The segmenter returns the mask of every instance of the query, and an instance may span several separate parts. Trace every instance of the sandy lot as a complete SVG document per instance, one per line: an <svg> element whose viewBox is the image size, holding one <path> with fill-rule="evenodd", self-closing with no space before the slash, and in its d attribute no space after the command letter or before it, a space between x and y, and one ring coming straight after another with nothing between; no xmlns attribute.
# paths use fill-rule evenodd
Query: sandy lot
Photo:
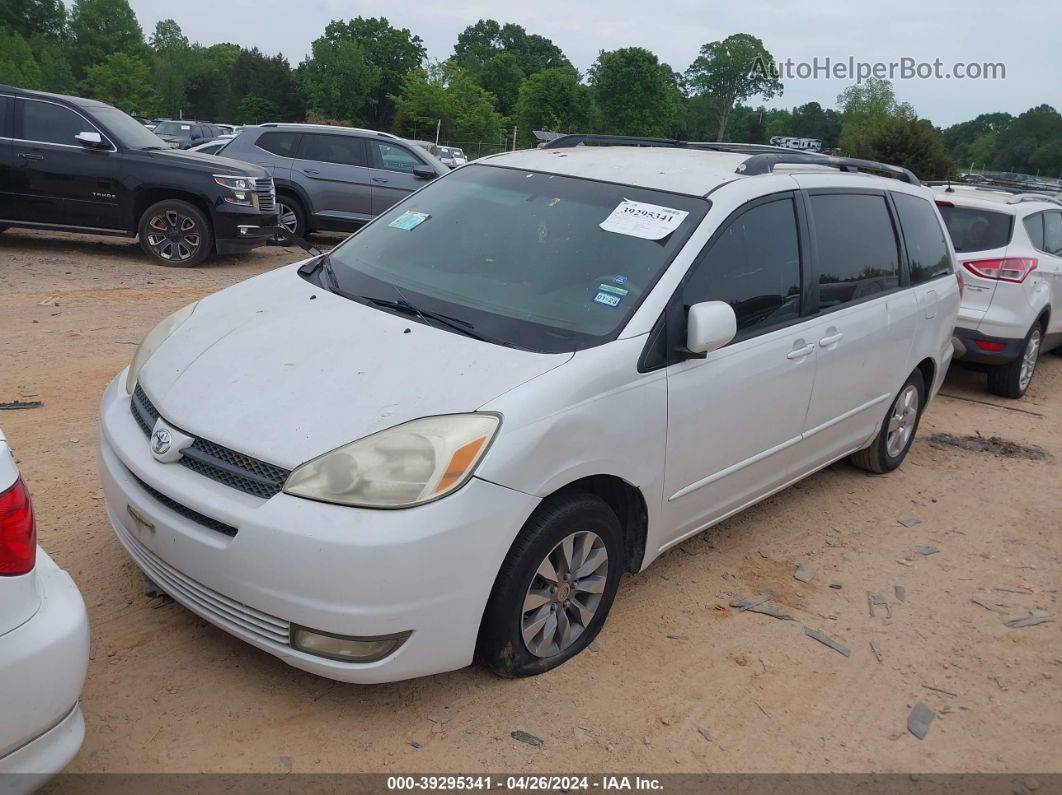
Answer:
<svg viewBox="0 0 1062 795"><path fill-rule="evenodd" d="M1062 357L1046 356L1026 399L1012 404L987 395L981 376L956 369L924 418L919 438L901 471L879 478L840 463L672 551L639 576L627 577L596 648L548 675L520 681L503 681L477 668L389 686L346 686L299 672L217 630L177 605L142 597L138 572L114 536L103 513L96 469L97 401L107 381L128 362L138 341L157 320L193 299L302 257L298 250L269 248L188 271L151 266L133 242L9 231L0 237L0 400L43 399L43 409L0 412L37 507L40 542L79 583L92 620L92 658L82 700L89 734L70 771L438 772L507 771L927 771L1062 772ZM976 434L1044 448L1048 457L1039 461L941 446L930 441L931 433ZM734 610L729 601L767 589L794 621ZM907 712L922 701L938 714L923 742L906 731ZM803 634L805 625L823 631L852 650L848 658ZM1055 621L1020 629L1003 622L1044 610ZM541 749L511 739L514 729L543 738ZM801 562L818 570L808 584L792 577ZM868 591L888 602L868 615Z"/></svg>

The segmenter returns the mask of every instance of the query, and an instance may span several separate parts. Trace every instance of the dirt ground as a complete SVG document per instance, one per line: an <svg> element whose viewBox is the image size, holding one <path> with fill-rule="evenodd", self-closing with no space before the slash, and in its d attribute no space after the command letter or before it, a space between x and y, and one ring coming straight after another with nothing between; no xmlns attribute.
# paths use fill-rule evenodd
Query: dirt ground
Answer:
<svg viewBox="0 0 1062 795"><path fill-rule="evenodd" d="M0 236L0 400L43 400L41 409L0 412L36 505L40 543L79 582L92 622L92 657L82 698L88 736L70 771L347 772L877 771L1060 772L1062 759L1062 356L1045 356L1027 398L1011 403L986 394L981 376L955 368L927 413L906 465L890 476L871 476L839 463L666 554L643 574L626 577L607 624L593 648L551 674L519 681L503 681L476 667L430 678L381 686L342 685L298 671L214 628L172 602L150 601L141 595L139 575L105 520L96 470L97 406L105 384L130 360L136 343L157 320L198 297L302 257L296 249L267 248L186 271L152 266L132 241L9 231ZM992 436L1047 451L1038 461L1005 444L1001 453L932 443L931 433ZM791 622L728 607L734 597L753 597L770 588ZM922 701L938 714L923 742L906 731L907 712ZM852 650L848 658L803 634L805 626L822 631ZM1054 621L1017 629L1003 622L1040 611ZM539 749L510 738L517 729L543 739ZM808 584L793 579L798 563L817 569ZM868 591L887 602L868 615Z"/></svg>

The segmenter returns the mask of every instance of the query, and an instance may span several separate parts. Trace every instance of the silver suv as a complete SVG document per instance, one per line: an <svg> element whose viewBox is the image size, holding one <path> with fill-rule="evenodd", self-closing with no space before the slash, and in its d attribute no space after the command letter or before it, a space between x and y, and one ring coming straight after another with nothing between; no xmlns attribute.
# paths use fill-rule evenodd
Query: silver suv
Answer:
<svg viewBox="0 0 1062 795"><path fill-rule="evenodd" d="M426 151L394 135L369 130L322 125L268 123L243 129L224 149L224 156L262 166L272 174L276 188L279 223L294 235L301 236L313 231L353 231L432 179L448 172L448 168Z"/></svg>

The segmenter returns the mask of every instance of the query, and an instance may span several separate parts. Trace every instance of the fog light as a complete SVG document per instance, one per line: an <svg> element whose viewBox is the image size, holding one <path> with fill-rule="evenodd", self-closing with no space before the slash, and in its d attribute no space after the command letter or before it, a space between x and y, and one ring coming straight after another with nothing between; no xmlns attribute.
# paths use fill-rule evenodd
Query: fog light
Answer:
<svg viewBox="0 0 1062 795"><path fill-rule="evenodd" d="M364 663L380 660L393 652L411 635L410 631L381 636L358 637L354 636L342 636L291 625L291 645L297 649L318 656L340 661Z"/></svg>

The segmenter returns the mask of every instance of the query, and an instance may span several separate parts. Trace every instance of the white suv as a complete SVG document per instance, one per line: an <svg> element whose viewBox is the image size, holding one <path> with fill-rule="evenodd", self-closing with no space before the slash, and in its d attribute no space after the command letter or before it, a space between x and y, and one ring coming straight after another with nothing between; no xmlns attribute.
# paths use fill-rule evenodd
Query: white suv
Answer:
<svg viewBox="0 0 1062 795"><path fill-rule="evenodd" d="M610 138L571 135L544 148L480 159L424 187L329 253L228 288L176 313L150 332L101 400L101 465L107 511L118 537L134 560L163 591L210 622L295 666L340 680L371 683L432 674L468 665L475 655L504 676L540 674L580 652L600 631L624 572L640 570L681 541L845 456L874 473L892 470L905 459L921 415L949 366L959 295L952 250L930 191L902 168L788 152L745 154L697 145L618 146ZM900 180L843 171L858 165L890 171Z"/></svg>
<svg viewBox="0 0 1062 795"><path fill-rule="evenodd" d="M960 360L987 371L989 391L1003 397L1020 398L1028 391L1040 353L1062 346L1062 202L1040 194L1019 194L955 185L935 186L936 199L961 264L965 286L956 332L965 349Z"/></svg>

